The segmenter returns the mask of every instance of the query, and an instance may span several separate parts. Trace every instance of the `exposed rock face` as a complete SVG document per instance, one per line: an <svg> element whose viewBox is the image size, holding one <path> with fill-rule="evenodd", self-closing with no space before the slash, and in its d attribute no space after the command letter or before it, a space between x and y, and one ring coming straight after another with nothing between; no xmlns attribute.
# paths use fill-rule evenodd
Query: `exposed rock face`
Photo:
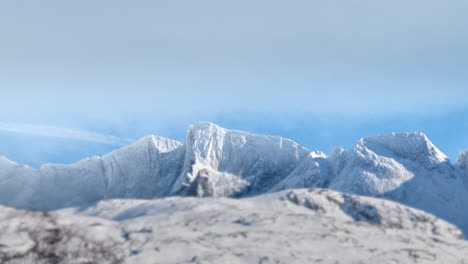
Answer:
<svg viewBox="0 0 468 264"><path fill-rule="evenodd" d="M184 194L188 196L205 197L213 197L214 195L213 187L210 183L209 178L209 171L206 169L202 169L198 171L198 175L193 180L191 184L186 186L186 191L185 189Z"/></svg>

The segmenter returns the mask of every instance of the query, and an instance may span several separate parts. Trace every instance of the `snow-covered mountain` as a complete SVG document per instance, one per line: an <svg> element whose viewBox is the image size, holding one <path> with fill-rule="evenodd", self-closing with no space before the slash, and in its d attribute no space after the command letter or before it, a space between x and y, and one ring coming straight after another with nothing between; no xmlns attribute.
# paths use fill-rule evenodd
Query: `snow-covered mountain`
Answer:
<svg viewBox="0 0 468 264"><path fill-rule="evenodd" d="M218 198L187 198L175 197L153 200L106 200L88 207L72 208L50 213L32 212L0 207L0 263L8 264L25 263L75 263L79 264L92 263L260 263L440 263L465 263L468 258L468 242L462 239L462 233L458 228L427 213L394 202L373 198L350 195L324 189L307 190L298 189L240 199Z"/></svg>
<svg viewBox="0 0 468 264"><path fill-rule="evenodd" d="M456 224L464 230L468 232L468 210L466 210L466 201L468 201L468 187L465 174L466 155L462 151L458 164L453 165L443 153L433 145L423 133L392 133L360 139L354 149L348 150L337 148L327 159L315 158L306 162L313 165L307 172L317 172L313 181L305 181L308 174L304 172L293 174L272 189L276 190L290 188L317 187L328 188L348 193L380 197L397 201L430 212Z"/></svg>
<svg viewBox="0 0 468 264"><path fill-rule="evenodd" d="M70 165L60 164L46 164L36 169L9 161L5 157L0 158L0 204L20 208L44 210L51 210L65 207L86 205L102 199L121 198L151 198L168 195L172 185L182 168L185 151L185 146L180 142L156 136L147 136L132 144L112 152L102 157L93 157L84 159Z"/></svg>
<svg viewBox="0 0 468 264"><path fill-rule="evenodd" d="M193 123L188 130L186 143L154 136L148 136L130 145L101 157L92 157L70 165L56 164L47 164L35 169L0 158L0 204L21 208L47 210L76 206L85 206L102 199L123 198L153 199L175 195L190 196L218 196L244 197L293 188L328 188L348 193L379 197L394 200L432 213L457 225L468 233L468 212L464 203L468 200L468 151L462 152L457 163L453 165L442 152L436 148L423 133L392 133L360 139L354 149L337 148L328 156L318 151L311 151L288 139L225 129L209 122Z"/></svg>
<svg viewBox="0 0 468 264"><path fill-rule="evenodd" d="M259 135L244 132L225 129L211 123L195 123L190 126L187 135L187 151L185 156L184 169L172 189L174 193L186 194L198 196L222 196L258 194L267 192L277 183L291 173L310 152L305 148L290 140L279 137Z"/></svg>

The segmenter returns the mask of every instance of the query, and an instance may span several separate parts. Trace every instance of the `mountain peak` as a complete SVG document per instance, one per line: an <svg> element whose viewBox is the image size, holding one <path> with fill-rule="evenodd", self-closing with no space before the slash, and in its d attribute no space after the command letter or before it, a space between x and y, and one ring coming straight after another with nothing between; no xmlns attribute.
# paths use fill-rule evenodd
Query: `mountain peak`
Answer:
<svg viewBox="0 0 468 264"><path fill-rule="evenodd" d="M189 129L195 129L212 128L210 127L217 128L221 128L220 126L214 123L207 121L197 121L199 122L194 122L190 124Z"/></svg>
<svg viewBox="0 0 468 264"><path fill-rule="evenodd" d="M203 186L209 184L215 192L222 187L224 193L238 193L242 192L257 193L266 191L293 171L296 167L310 152L291 140L275 136L253 134L248 132L226 129L209 122L198 122L190 125L187 135L187 149L182 176L177 181L172 190L176 191L186 185L197 184L196 178L200 171L206 171L205 175L208 180ZM245 187L240 191L239 186ZM321 155L317 151L316 155Z"/></svg>
<svg viewBox="0 0 468 264"><path fill-rule="evenodd" d="M174 150L183 145L183 143L175 140L170 139L155 135L149 135L140 139L133 144L138 145L144 145L142 146L152 145L157 148L159 152L164 153Z"/></svg>
<svg viewBox="0 0 468 264"><path fill-rule="evenodd" d="M393 132L369 137L359 140L357 147L365 147L379 154L386 154L392 156L392 154L396 156L416 160L425 163L435 164L439 163L448 162L447 156L438 149L423 132L403 132L397 133Z"/></svg>

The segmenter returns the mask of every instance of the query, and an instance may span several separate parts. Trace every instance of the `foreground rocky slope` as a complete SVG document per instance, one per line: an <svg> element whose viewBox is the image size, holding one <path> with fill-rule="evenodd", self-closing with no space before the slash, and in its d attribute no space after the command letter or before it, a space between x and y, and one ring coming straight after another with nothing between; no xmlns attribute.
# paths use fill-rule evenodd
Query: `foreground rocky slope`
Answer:
<svg viewBox="0 0 468 264"><path fill-rule="evenodd" d="M75 263L79 264L90 263L122 263L126 257L124 242L119 233L119 224L99 218L90 218L75 216L67 216L59 217L55 214L39 212L26 211L0 206L0 264L33 264Z"/></svg>
<svg viewBox="0 0 468 264"><path fill-rule="evenodd" d="M462 240L462 233L458 228L427 213L389 201L373 198L355 196L324 189L300 189L241 199L215 198L168 198L156 200L107 200L85 208L67 209L47 214L0 207L0 263L205 263L461 263L468 262L468 242Z"/></svg>
<svg viewBox="0 0 468 264"><path fill-rule="evenodd" d="M329 156L317 151L311 151L290 140L279 137L258 135L240 131L228 130L211 123L195 123L189 127L186 144L155 136L148 136L130 145L101 157L88 158L71 165L47 164L35 169L0 158L0 204L29 209L50 210L73 206L86 206L101 199L126 198L152 199L176 195L206 197L245 197L294 188L328 188L348 193L386 198L430 212L457 225L468 233L468 211L465 204L468 199L468 159L465 151L461 153L458 163L454 164L421 133L393 133L360 139L353 150L338 148Z"/></svg>

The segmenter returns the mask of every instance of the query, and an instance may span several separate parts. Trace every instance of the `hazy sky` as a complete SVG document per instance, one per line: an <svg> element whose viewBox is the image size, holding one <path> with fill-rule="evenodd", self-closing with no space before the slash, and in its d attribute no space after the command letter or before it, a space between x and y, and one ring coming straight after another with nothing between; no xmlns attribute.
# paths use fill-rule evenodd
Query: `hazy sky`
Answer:
<svg viewBox="0 0 468 264"><path fill-rule="evenodd" d="M0 154L36 166L43 162L70 162L89 155L102 154L128 141L151 133L183 140L186 128L190 122L204 120L216 122L227 127L289 137L311 149L329 152L336 144L351 147L359 137L394 131L423 131L454 160L459 149L468 147L468 53L468 0L323 1L307 0L166 1L152 0L82 0L78 1L48 0L0 1L0 132Z"/></svg>

